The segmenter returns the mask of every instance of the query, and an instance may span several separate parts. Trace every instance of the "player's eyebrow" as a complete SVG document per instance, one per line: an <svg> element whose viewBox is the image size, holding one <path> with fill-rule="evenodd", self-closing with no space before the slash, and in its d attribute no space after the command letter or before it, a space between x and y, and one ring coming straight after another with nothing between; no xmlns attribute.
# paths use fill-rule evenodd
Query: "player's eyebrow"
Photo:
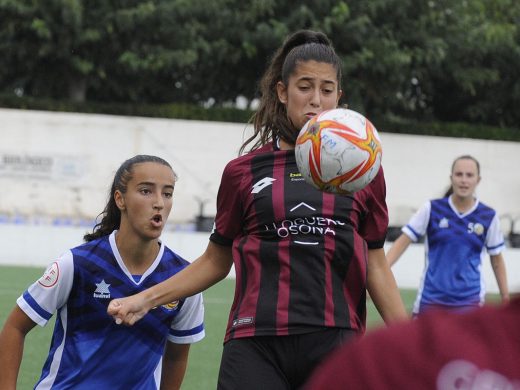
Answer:
<svg viewBox="0 0 520 390"><path fill-rule="evenodd" d="M300 81L312 81L316 79L315 77L308 76L304 76L298 79ZM325 83L337 84L335 80L321 80Z"/></svg>
<svg viewBox="0 0 520 390"><path fill-rule="evenodd" d="M158 184L154 182L144 181L137 184L139 186L143 185L148 186L155 186ZM168 184L164 186L163 187L163 188L174 189L174 185Z"/></svg>

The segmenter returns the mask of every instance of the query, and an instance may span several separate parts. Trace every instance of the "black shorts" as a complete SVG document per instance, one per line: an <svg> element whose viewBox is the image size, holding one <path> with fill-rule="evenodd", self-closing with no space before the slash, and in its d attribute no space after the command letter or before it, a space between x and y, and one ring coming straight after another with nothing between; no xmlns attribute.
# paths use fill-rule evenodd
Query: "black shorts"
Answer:
<svg viewBox="0 0 520 390"><path fill-rule="evenodd" d="M224 345L217 388L221 390L235 390L239 389L256 390L278 390L297 389L303 385L310 375L312 371L323 359L330 352L345 342L356 337L357 332L349 329L331 328L310 333L286 336L263 336L235 339L229 341Z"/></svg>

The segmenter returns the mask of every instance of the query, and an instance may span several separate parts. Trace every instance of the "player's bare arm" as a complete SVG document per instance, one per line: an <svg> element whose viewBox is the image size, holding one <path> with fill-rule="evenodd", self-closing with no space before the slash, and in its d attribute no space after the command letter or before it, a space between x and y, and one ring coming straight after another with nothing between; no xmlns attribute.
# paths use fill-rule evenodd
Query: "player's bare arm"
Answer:
<svg viewBox="0 0 520 390"><path fill-rule="evenodd" d="M132 325L143 317L149 311L153 308L184 297L191 296L208 288L227 276L232 266L231 247L223 246L210 242L205 252L190 265L180 272L162 283L158 284L147 290L135 295L129 297L116 299L110 302L108 309L108 314L114 317L114 320L119 324Z"/></svg>
<svg viewBox="0 0 520 390"><path fill-rule="evenodd" d="M36 325L18 306L15 306L8 318L0 334L0 365L1 369L0 382L0 389L5 390L16 389L16 384L19 370L22 359L24 342L26 334Z"/></svg>
<svg viewBox="0 0 520 390"><path fill-rule="evenodd" d="M394 276L386 259L384 249L377 249L369 250L368 255L368 264L367 287L369 293L378 311L385 322L386 323L408 319L409 318L401 298Z"/></svg>
<svg viewBox="0 0 520 390"><path fill-rule="evenodd" d="M393 266L399 259L408 247L412 241L406 234L402 233L394 242L393 244L386 254L387 260L390 266Z"/></svg>
<svg viewBox="0 0 520 390"><path fill-rule="evenodd" d="M161 383L161 390L179 390L183 381L187 367L190 345L191 344L179 344L171 342L168 342L165 349L164 355L163 355Z"/></svg>
<svg viewBox="0 0 520 390"><path fill-rule="evenodd" d="M507 276L505 262L502 253L498 253L500 254L490 256L492 268L495 276L501 297L502 303L508 303L510 298L509 294L509 290L507 280Z"/></svg>

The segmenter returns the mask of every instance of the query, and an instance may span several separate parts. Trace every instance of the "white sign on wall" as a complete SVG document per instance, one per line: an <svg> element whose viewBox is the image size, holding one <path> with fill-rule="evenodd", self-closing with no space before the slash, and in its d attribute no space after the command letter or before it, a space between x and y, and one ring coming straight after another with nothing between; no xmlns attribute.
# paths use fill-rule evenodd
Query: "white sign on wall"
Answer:
<svg viewBox="0 0 520 390"><path fill-rule="evenodd" d="M60 156L45 154L31 154L16 152L0 152L0 178L23 179L51 181L56 181L79 182L84 178L86 170L86 161L84 158L72 156Z"/></svg>

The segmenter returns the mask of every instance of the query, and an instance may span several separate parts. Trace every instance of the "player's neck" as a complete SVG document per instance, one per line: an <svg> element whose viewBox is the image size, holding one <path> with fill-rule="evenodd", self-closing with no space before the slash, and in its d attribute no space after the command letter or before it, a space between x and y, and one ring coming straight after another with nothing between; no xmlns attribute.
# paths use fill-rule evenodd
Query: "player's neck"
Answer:
<svg viewBox="0 0 520 390"><path fill-rule="evenodd" d="M160 247L158 240L143 241L137 238L133 237L130 238L124 231L119 230L116 234L115 239L118 251L124 263L131 274L136 275L142 275L150 266L154 261L159 253Z"/></svg>
<svg viewBox="0 0 520 390"><path fill-rule="evenodd" d="M452 203L460 214L468 211L475 205L476 200L473 196L467 197L461 197L454 194L452 194L451 199Z"/></svg>
<svg viewBox="0 0 520 390"><path fill-rule="evenodd" d="M279 139L279 141L278 145L281 151L282 150L291 150L295 149L295 147L294 145L287 142L282 139Z"/></svg>

